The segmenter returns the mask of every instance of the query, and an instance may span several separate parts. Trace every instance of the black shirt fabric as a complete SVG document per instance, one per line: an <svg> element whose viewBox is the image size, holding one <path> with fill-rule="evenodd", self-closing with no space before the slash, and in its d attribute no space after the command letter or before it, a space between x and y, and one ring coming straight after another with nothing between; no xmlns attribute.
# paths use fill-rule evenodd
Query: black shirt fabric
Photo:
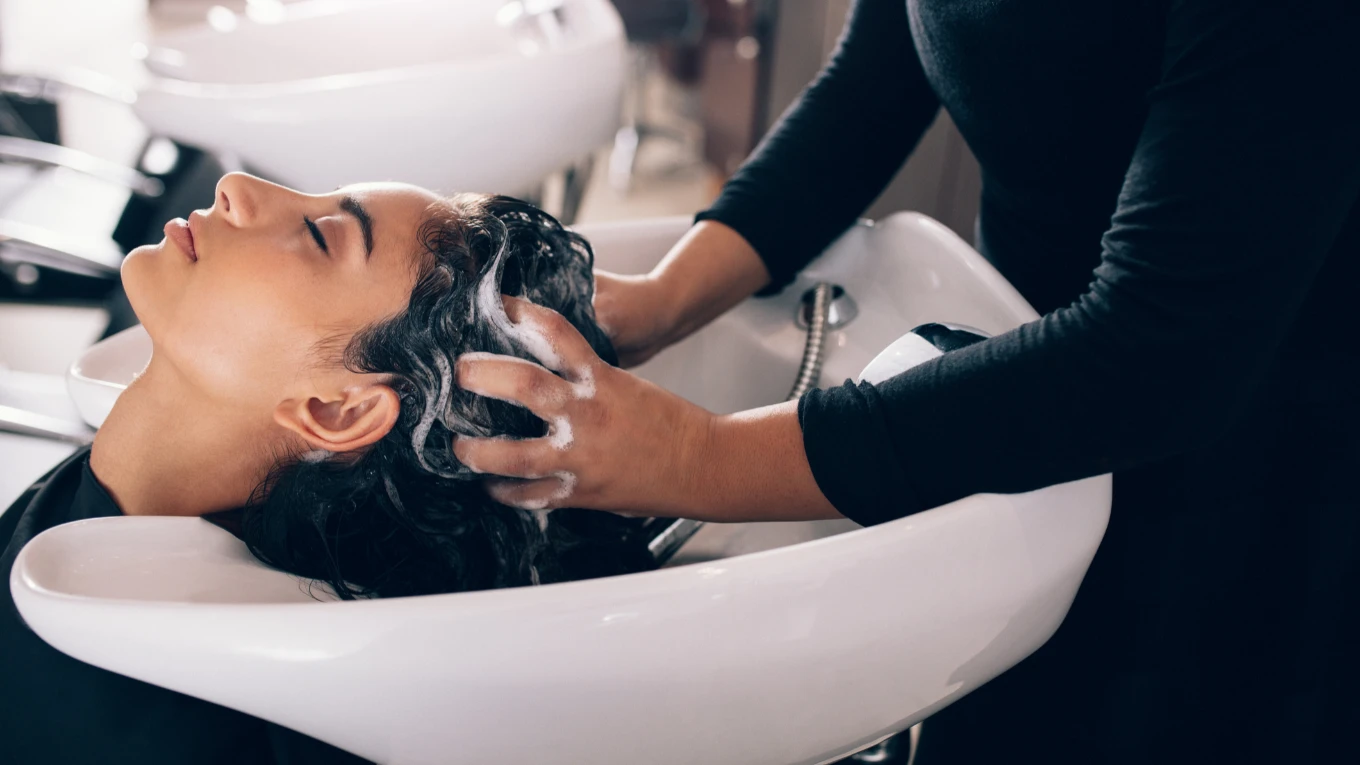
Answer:
<svg viewBox="0 0 1360 765"><path fill-rule="evenodd" d="M88 449L82 449L33 485L0 518L0 541L5 545L0 567L4 574L4 602L0 612L0 762L15 765L86 765L91 763L138 765L305 765L339 763L352 765L366 761L293 731L220 706L85 664L50 647L23 623L6 584L20 549L39 533L65 522L121 515L121 511L96 480L88 465Z"/></svg>
<svg viewBox="0 0 1360 765"><path fill-rule="evenodd" d="M1035 322L919 366L879 385L846 385L805 395L798 407L809 461L820 488L843 514L870 525L982 492L1017 492L1114 471L1115 501L1111 526L1063 628L1036 656L926 723L921 762L1360 762L1360 750L1345 732L1359 730L1360 505L1352 484L1360 471L1360 356L1350 308L1360 273L1360 5L1351 0L1309 0L1285 5L1254 0L1001 0L858 0L832 61L699 218L718 220L740 232L763 257L777 290L849 226L893 176L943 106L980 161L984 180L977 246L1044 316Z"/></svg>

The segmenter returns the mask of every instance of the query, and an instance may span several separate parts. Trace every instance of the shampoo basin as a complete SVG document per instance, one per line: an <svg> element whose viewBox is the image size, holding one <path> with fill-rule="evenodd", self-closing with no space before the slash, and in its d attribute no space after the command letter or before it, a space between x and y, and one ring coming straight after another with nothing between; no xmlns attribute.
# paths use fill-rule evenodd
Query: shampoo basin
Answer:
<svg viewBox="0 0 1360 765"><path fill-rule="evenodd" d="M233 536L199 519L137 517L101 519L59 526L37 537L20 553L9 584L25 621L51 645L83 661L272 720L381 763L530 762L677 765L696 763L811 765L833 761L909 727L1012 666L1045 642L1062 621L1103 535L1110 508L1110 478L1101 476L1018 495L979 495L869 529L838 523L707 526L689 544L706 550L695 562L637 575L508 590L341 603L255 561ZM919 214L901 214L853 228L779 297L748 301L701 332L640 368L640 373L714 410L729 411L780 401L798 369L805 334L792 321L801 295L816 282L831 281L857 302L858 316L830 334L823 381L834 384L861 372L874 381L913 363L914 350L896 341L919 323L953 322L997 333L1036 317L1031 308L982 258L943 226ZM148 358L138 327L91 350L70 379L71 392L92 425L101 422L112 396ZM648 269L683 234L688 218L580 228L595 245L600 266L627 273Z"/></svg>
<svg viewBox="0 0 1360 765"><path fill-rule="evenodd" d="M286 4L254 3L242 14L215 7L204 24L165 33L144 46L146 77L133 108L153 133L239 158L246 166L280 182L314 193L357 181L397 180L445 192L472 190L519 194L535 190L543 178L575 162L611 140L618 123L626 45L620 19L608 0L313 0Z"/></svg>

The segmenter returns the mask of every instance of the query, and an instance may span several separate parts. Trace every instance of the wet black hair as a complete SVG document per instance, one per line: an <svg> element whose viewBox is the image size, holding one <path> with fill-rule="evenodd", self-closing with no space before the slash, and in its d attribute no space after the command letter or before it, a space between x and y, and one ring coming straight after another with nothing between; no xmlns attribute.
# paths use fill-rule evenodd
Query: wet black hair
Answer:
<svg viewBox="0 0 1360 765"><path fill-rule="evenodd" d="M500 294L518 295L559 312L579 330L602 359L616 364L615 351L595 320L593 308L593 253L588 242L533 205L511 197L463 194L434 204L416 237L421 249L416 283L404 312L357 332L339 353L339 362L354 372L386 374L401 399L399 421L385 437L358 455L305 455L282 458L239 515L239 533L255 556L271 566L328 585L341 598L403 596L518 586L629 572L652 567L651 557L633 535L639 521L594 511L559 509L545 516L493 502L485 493L476 475L459 463L452 452L453 435L536 437L546 434L546 424L522 407L470 394L456 386L451 372L459 354L481 351L534 359L507 331Z"/></svg>

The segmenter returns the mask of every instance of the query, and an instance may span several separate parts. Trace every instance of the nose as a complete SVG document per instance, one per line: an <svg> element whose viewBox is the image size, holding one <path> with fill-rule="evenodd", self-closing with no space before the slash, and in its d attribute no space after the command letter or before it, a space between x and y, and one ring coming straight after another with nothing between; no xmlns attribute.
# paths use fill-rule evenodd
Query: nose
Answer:
<svg viewBox="0 0 1360 765"><path fill-rule="evenodd" d="M254 216L254 211L259 209L257 190L251 187L264 182L245 173L233 172L222 176L216 187L216 194L213 211L219 214L235 227L243 227L249 224Z"/></svg>
<svg viewBox="0 0 1360 765"><path fill-rule="evenodd" d="M278 219L283 212L295 209L309 199L309 196L242 172L233 172L222 176L216 187L216 197L212 212L220 215L235 227L245 227L264 222L265 218Z"/></svg>

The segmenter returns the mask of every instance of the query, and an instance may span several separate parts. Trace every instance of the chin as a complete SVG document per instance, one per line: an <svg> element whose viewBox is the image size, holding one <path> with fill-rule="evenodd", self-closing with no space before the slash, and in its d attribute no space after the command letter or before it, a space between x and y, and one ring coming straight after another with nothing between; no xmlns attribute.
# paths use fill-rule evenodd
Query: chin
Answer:
<svg viewBox="0 0 1360 765"><path fill-rule="evenodd" d="M139 321L148 325L149 316L155 313L154 309L158 296L164 294L167 285L163 284L169 274L161 273L166 270L160 261L170 253L166 252L167 244L163 241L158 244L140 246L131 251L123 260L120 271L122 285L131 306Z"/></svg>

